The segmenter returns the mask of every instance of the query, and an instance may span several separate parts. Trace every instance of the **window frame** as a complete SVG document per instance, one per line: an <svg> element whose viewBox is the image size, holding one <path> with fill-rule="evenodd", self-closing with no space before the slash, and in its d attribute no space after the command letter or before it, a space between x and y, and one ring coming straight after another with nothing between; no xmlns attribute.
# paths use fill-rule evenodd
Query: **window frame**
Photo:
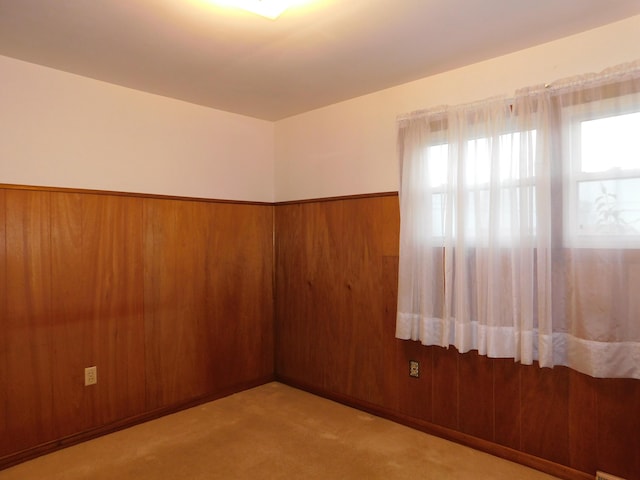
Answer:
<svg viewBox="0 0 640 480"><path fill-rule="evenodd" d="M447 195L452 193L449 185L446 181L436 186L428 185L431 196L431 214L432 236L434 246L444 246L447 218ZM536 213L536 178L535 174L517 178L512 178L499 181L499 192L507 192L512 189L533 189L531 197L534 208L533 233L525 238L534 243L537 234L536 227L537 222ZM491 180L479 183L467 183L468 172L457 174L464 179L464 194L476 194L483 191L489 192L491 188ZM430 144L423 146L426 153L430 148L445 147L444 161L449 162L449 144L446 140L446 128L443 127ZM497 138L508 137L512 138L516 134L534 134L535 149L538 150L540 138L536 130L522 131L516 128L509 128ZM470 144L479 140L489 140L490 137L479 136L472 139L467 139L462 152L466 155L470 150ZM436 234L435 218L441 219L440 234ZM440 197L441 210L438 214L435 209L436 197ZM453 238L455 238L455 224L457 219L455 210L454 216L451 220L454 230ZM472 245L476 245L476 237L468 238ZM508 235L499 235L499 239L507 241ZM430 172L431 168L428 164L424 171ZM428 162L432 157L427 154ZM449 178L448 170L445 177Z"/></svg>
<svg viewBox="0 0 640 480"><path fill-rule="evenodd" d="M561 194L563 207L562 224L562 245L568 248L611 249L637 249L640 244L640 230L637 235L627 234L601 234L587 233L581 228L579 211L580 207L579 192L580 184L590 182L632 179L640 179L640 165L635 169L610 169L597 172L585 172L581 169L582 161L582 123L586 121L593 121L628 114L640 114L640 110L630 107L624 110L616 108L621 96L595 100L601 105L595 108L592 102L566 106L557 106L560 110L560 115L566 120L562 123L570 126L568 130L564 128L553 141L561 142L562 186Z"/></svg>

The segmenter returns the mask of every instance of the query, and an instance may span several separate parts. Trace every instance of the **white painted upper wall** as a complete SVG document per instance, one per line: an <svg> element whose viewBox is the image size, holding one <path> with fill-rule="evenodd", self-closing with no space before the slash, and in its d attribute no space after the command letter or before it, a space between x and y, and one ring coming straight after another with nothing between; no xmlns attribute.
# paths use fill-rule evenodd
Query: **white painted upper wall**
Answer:
<svg viewBox="0 0 640 480"><path fill-rule="evenodd" d="M398 189L395 122L398 115L442 104L462 104L500 94L510 95L519 88L601 69L640 58L640 15L598 29L319 109L272 123L117 86L0 56L0 183L92 189L222 199L272 202L393 191Z"/></svg>
<svg viewBox="0 0 640 480"><path fill-rule="evenodd" d="M125 88L5 57L0 56L0 183L92 189L222 199L272 202L274 198L274 123L242 116Z"/></svg>
<svg viewBox="0 0 640 480"><path fill-rule="evenodd" d="M640 59L640 15L632 18L573 36L371 94L292 117L276 122L275 177L275 201L284 201L394 191L398 190L399 176L396 148L396 119L398 115L444 104L456 105L480 100L497 95L513 95L517 89L589 72L598 72L615 65Z"/></svg>

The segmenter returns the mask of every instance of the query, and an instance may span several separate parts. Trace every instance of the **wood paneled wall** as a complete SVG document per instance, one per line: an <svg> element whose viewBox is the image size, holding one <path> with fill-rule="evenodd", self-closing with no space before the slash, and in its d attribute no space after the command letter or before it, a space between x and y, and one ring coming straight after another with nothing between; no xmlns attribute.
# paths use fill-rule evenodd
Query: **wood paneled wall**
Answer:
<svg viewBox="0 0 640 480"><path fill-rule="evenodd" d="M595 379L563 367L547 369L517 364L510 360L485 358L474 353L459 354L456 350L422 346L417 342L394 340L398 253L399 215L397 195L276 205L276 375L283 381L538 468L568 478L593 478L597 469L629 479L640 479L640 381L624 379ZM408 377L408 360L419 360L422 374L418 379Z"/></svg>
<svg viewBox="0 0 640 480"><path fill-rule="evenodd" d="M0 189L0 467L54 447L72 437L78 438L188 404L240 390L273 379L273 206L199 201L6 187ZM84 368L95 364L98 369L98 385L84 387Z"/></svg>
<svg viewBox="0 0 640 480"><path fill-rule="evenodd" d="M592 478L596 468L630 479L640 479L640 381L595 379L564 368L544 369L394 339L399 225L397 196L391 195L271 206L7 187L0 189L0 467L73 441L167 411L269 381L275 372L281 380L464 443L571 478ZM98 366L98 385L83 387L84 366ZM420 360L421 376L417 379L408 377L408 360ZM274 209L276 241L275 270L273 254Z"/></svg>

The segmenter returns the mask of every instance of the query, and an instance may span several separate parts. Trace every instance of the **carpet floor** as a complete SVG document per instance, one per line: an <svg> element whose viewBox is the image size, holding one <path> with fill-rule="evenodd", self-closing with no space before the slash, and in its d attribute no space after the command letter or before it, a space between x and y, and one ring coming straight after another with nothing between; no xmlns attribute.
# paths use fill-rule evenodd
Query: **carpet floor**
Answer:
<svg viewBox="0 0 640 480"><path fill-rule="evenodd" d="M537 471L418 431L278 383L274 382L79 444L1 471L0 480L62 479L121 480L288 479L400 479L549 480L555 478Z"/></svg>

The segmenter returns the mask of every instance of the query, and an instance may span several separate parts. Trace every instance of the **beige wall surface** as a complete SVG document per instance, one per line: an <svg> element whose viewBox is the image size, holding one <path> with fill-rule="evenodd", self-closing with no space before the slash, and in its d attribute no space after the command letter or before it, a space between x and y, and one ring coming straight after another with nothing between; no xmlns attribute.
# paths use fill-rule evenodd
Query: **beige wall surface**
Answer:
<svg viewBox="0 0 640 480"><path fill-rule="evenodd" d="M497 95L512 95L516 89L589 72L597 72L609 67L640 58L640 15L629 19L549 43L419 80L285 119L276 123L275 195L277 201L284 201L391 191L398 190L398 167L396 151L396 119L399 115L444 104L454 105L476 101Z"/></svg>
<svg viewBox="0 0 640 480"><path fill-rule="evenodd" d="M90 79L0 56L0 183L95 189L248 201L286 201L398 190L398 168L396 152L396 117L406 113L443 104L460 104L498 95L512 95L516 89L584 73L600 71L608 67L640 58L640 16L635 17L553 42L401 85L292 117L274 123L211 109Z"/></svg>
<svg viewBox="0 0 640 480"><path fill-rule="evenodd" d="M273 202L274 126L272 122L259 120L125 88L5 57L0 56L0 183L93 189L236 200Z"/></svg>

